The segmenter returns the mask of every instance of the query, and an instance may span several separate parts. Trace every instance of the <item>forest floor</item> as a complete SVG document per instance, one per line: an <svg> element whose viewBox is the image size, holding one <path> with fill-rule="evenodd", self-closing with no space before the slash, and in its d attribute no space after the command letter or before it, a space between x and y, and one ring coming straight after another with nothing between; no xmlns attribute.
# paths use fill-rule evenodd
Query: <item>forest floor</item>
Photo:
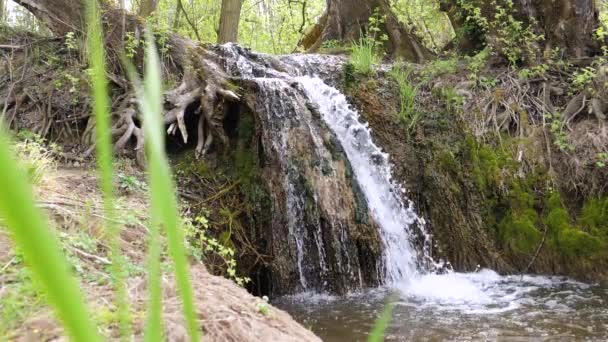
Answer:
<svg viewBox="0 0 608 342"><path fill-rule="evenodd" d="M109 270L109 249L103 226L104 219L102 197L93 167L76 163L58 165L42 147L35 143L16 142L20 159L25 160L27 171L35 181L35 194L39 207L44 209L53 225L75 273L79 277L93 315L104 336L113 339L118 337L118 319L112 302L113 292ZM313 333L299 325L286 313L273 307L262 299L251 295L242 287L223 277L210 275L202 263L193 261L190 268L197 313L207 341L319 341ZM56 321L42 294L24 266L21 254L12 247L10 239L4 231L0 231L0 341L44 341L65 340L61 326ZM126 280L135 337L141 339L147 300L146 289L146 225L148 208L144 174L128 161L119 161L118 186L121 190L116 199L117 214L115 220L121 225L120 244L128 275ZM163 255L163 310L166 338L170 341L186 341L187 337L180 304L167 255Z"/></svg>

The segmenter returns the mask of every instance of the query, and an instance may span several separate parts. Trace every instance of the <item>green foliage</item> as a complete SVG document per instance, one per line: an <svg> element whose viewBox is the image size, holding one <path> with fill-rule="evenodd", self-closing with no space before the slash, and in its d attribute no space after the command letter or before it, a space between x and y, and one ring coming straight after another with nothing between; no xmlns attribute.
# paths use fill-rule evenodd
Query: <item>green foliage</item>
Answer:
<svg viewBox="0 0 608 342"><path fill-rule="evenodd" d="M71 31L67 33L65 37L65 43L64 43L66 47L69 51L74 51L78 49L78 43L75 37L75 33L72 31Z"/></svg>
<svg viewBox="0 0 608 342"><path fill-rule="evenodd" d="M575 152L575 146L570 142L570 138L568 133L564 130L565 124L562 117L561 113L557 113L553 114L547 112L545 115L549 122L550 127L549 127L552 135L554 144L561 150L565 152Z"/></svg>
<svg viewBox="0 0 608 342"><path fill-rule="evenodd" d="M47 173L54 169L55 165L55 156L59 151L59 147L55 144L49 144L39 135L30 131L22 130L17 135L17 140L12 146L12 152L16 155L21 167L27 175L31 184L38 184Z"/></svg>
<svg viewBox="0 0 608 342"><path fill-rule="evenodd" d="M257 308L258 312L264 316L268 316L269 312L269 308L268 301L269 300L267 296L263 296L262 299L264 301L257 304Z"/></svg>
<svg viewBox="0 0 608 342"><path fill-rule="evenodd" d="M526 254L532 253L539 243L542 237L541 232L536 228L540 225L539 216L534 208L534 196L518 183L514 182L509 192L508 198L509 210L498 226L499 238L502 243L508 245L513 251Z"/></svg>
<svg viewBox="0 0 608 342"><path fill-rule="evenodd" d="M457 93L457 89L453 86L446 86L433 89L433 94L434 94L443 100L447 110L451 113L459 113L464 105L465 98Z"/></svg>
<svg viewBox="0 0 608 342"><path fill-rule="evenodd" d="M492 0L491 7L493 10L493 16L489 16L488 13L483 13L482 10L475 1L462 0L458 0L458 5L464 11L465 29L470 32L464 33L472 36L478 34L492 34L492 39L484 42L495 51L505 57L511 66L515 66L532 62L538 54L538 43L544 39L543 35L536 34L532 28L535 25L534 18L530 18L531 24L527 25L515 17L515 12L514 5L512 0L501 0L503 1Z"/></svg>
<svg viewBox="0 0 608 342"><path fill-rule="evenodd" d="M518 77L522 79L530 79L538 77L541 77L545 75L549 69L549 65L547 64L541 64L527 68L523 68L518 71Z"/></svg>
<svg viewBox="0 0 608 342"><path fill-rule="evenodd" d="M468 64L468 68L471 72L470 78L477 79L478 74L480 73L487 64L487 63L492 51L491 47L486 47L475 55L473 56L465 56L465 60Z"/></svg>
<svg viewBox="0 0 608 342"><path fill-rule="evenodd" d="M447 74L453 74L457 72L458 64L458 58L451 58L449 59L437 59L427 63L424 67L421 73L422 73L423 81L427 82L439 76Z"/></svg>
<svg viewBox="0 0 608 342"><path fill-rule="evenodd" d="M239 285L243 286L251 280L247 277L242 277L237 275L237 263L235 257L235 249L231 242L229 234L215 238L210 233L209 221L205 216L201 215L191 219L187 218L183 220L183 225L189 253L197 259L204 260L207 268L214 273L220 273L233 280Z"/></svg>
<svg viewBox="0 0 608 342"><path fill-rule="evenodd" d="M0 320L2 323L0 326L0 340L10 340L10 332L36 313L47 299L44 294L39 285L31 275L29 270L23 266L22 255L18 254L12 260L10 265L5 265L2 274L7 276L10 275L15 277L15 281L3 284L2 305L0 305Z"/></svg>
<svg viewBox="0 0 608 342"><path fill-rule="evenodd" d="M383 46L383 43L388 40L388 36L382 32L381 28L384 24L385 20L384 17L380 16L378 9L376 9L370 18L366 32L361 32L358 41L352 42L350 62L353 66L355 71L364 75L369 75L374 71L374 67L380 63Z"/></svg>
<svg viewBox="0 0 608 342"><path fill-rule="evenodd" d="M408 134L412 133L415 129L423 114L415 109L415 102L418 91L418 87L412 84L411 79L410 81L411 70L400 66L395 66L390 72L389 74L397 83L399 91L400 108L399 115L399 119L406 125L406 129Z"/></svg>
<svg viewBox="0 0 608 342"><path fill-rule="evenodd" d="M125 56L130 59L134 58L138 50L142 44L143 42L137 37L136 36L134 32L126 32L125 37L124 47L125 51Z"/></svg>
<svg viewBox="0 0 608 342"><path fill-rule="evenodd" d="M380 62L380 58L376 52L375 47L375 43L364 37L360 37L358 42L353 42L351 49L350 63L353 67L355 72L365 75L369 75L374 71L374 67Z"/></svg>
<svg viewBox="0 0 608 342"><path fill-rule="evenodd" d="M119 186L121 189L129 192L136 191L147 190L147 184L141 181L136 177L132 175L126 175L122 173L118 173Z"/></svg>
<svg viewBox="0 0 608 342"><path fill-rule="evenodd" d="M608 166L608 152L602 152L596 154L596 161L595 165L599 168L603 168L607 166Z"/></svg>
<svg viewBox="0 0 608 342"><path fill-rule="evenodd" d="M575 71L572 76L570 80L570 85L569 94L573 95L579 92L587 90L593 92L594 90L590 87L592 83L596 76L596 69L593 67L586 67Z"/></svg>

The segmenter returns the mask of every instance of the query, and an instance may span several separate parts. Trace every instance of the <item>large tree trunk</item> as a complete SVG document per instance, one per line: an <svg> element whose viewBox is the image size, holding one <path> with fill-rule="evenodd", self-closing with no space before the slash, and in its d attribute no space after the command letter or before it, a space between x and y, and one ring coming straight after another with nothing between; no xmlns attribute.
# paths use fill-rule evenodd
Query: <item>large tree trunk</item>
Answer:
<svg viewBox="0 0 608 342"><path fill-rule="evenodd" d="M222 2L220 18L218 38L218 43L222 44L230 42L237 42L238 38L238 29L240 20L240 16L242 4L242 0L223 0Z"/></svg>
<svg viewBox="0 0 608 342"><path fill-rule="evenodd" d="M391 10L388 0L327 0L327 8L325 13L314 28L301 40L300 45L308 51L315 51L321 46L323 42L335 40L350 43L357 40L361 34L367 31L370 18L376 10L384 18L383 33L387 34L389 39L386 45L386 51L394 57L401 57L410 61L422 62L432 57L432 53L421 43L419 39L405 28L403 24L399 22L396 16Z"/></svg>
<svg viewBox="0 0 608 342"><path fill-rule="evenodd" d="M55 34L59 36L63 36L69 32L84 32L84 2L80 0L13 0L18 4L22 6L28 10L41 21Z"/></svg>
<svg viewBox="0 0 608 342"><path fill-rule="evenodd" d="M544 36L544 40L539 42L546 52L556 47L562 48L566 55L572 57L582 57L592 55L598 51L599 45L593 36L593 31L599 27L599 11L595 0L514 0L513 15L516 19L521 21L536 33ZM457 34L455 44L462 52L471 52L476 50L492 41L497 34L496 5L484 0L467 1L465 6L462 2L455 0L441 0L441 9L447 13ZM471 6L480 9L481 16L489 22L489 28L485 29L477 23L471 10ZM502 3L505 8L504 1L499 0L498 4ZM470 6L467 10L466 6Z"/></svg>
<svg viewBox="0 0 608 342"><path fill-rule="evenodd" d="M139 11L139 15L144 18L147 17L153 13L156 9L158 4L158 0L141 0Z"/></svg>

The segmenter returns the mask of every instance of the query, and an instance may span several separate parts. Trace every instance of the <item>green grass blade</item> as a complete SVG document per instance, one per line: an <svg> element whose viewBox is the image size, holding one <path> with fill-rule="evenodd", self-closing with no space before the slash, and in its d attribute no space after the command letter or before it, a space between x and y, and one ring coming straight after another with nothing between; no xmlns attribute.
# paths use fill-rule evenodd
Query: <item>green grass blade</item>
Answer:
<svg viewBox="0 0 608 342"><path fill-rule="evenodd" d="M148 242L147 270L148 276L148 299L146 323L144 329L144 341L149 342L162 341L162 317L161 270L161 262L160 264L161 252L160 233L159 228L161 225L160 216L153 213L157 212L153 206L149 229ZM144 90L136 70L132 63L123 57L123 64L132 83L136 91L142 112L149 111L150 103L146 103Z"/></svg>
<svg viewBox="0 0 608 342"><path fill-rule="evenodd" d="M103 194L104 210L106 219L104 223L109 241L112 264L110 268L115 292L115 298L122 340L130 340L131 333L128 297L124 277L124 267L119 244L120 225L116 224L115 217L113 182L113 168L110 101L109 102L106 72L104 45L99 11L96 0L87 0L88 46L89 62L93 72L92 77L93 98L96 123L96 142L97 164L99 176L99 184Z"/></svg>
<svg viewBox="0 0 608 342"><path fill-rule="evenodd" d="M0 190L0 213L15 242L22 250L26 263L31 270L33 275L39 279L51 303L70 336L76 341L90 342L101 341L96 329L92 323L77 281L70 273L66 259L61 253L60 244L37 209L29 186L24 175L10 155L8 140L0 127Z"/></svg>
<svg viewBox="0 0 608 342"><path fill-rule="evenodd" d="M145 92L150 109L144 112L144 127L145 137L148 144L148 168L152 193L152 201L153 215L158 214L167 235L169 252L173 260L177 285L181 298L187 326L191 341L199 341L199 329L195 312L193 295L190 280L186 250L184 246L184 239L179 221L179 214L177 204L176 192L172 181L172 177L165 151L163 128L161 117L162 82L160 62L151 33L147 31L147 37L148 45L146 57L146 75L144 83Z"/></svg>
<svg viewBox="0 0 608 342"><path fill-rule="evenodd" d="M199 341L200 334L195 312L193 296L189 274L188 264L182 231L180 226L176 194L167 157L165 152L163 126L161 116L162 110L162 84L160 62L151 34L147 31L146 74L143 89L139 88L139 104L144 117L143 122L147 153L151 195L153 221L161 223L167 234L169 253L173 261L177 285L182 302L188 332L192 341Z"/></svg>
<svg viewBox="0 0 608 342"><path fill-rule="evenodd" d="M394 299L389 299L388 303L383 310L380 316L376 321L373 329L368 338L368 342L380 342L384 341L385 332L390 323L395 303Z"/></svg>

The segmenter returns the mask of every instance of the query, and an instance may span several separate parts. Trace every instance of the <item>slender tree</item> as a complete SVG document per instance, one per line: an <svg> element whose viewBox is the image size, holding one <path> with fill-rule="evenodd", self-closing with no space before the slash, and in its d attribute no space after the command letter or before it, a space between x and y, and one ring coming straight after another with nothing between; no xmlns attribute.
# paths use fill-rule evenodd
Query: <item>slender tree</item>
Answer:
<svg viewBox="0 0 608 342"><path fill-rule="evenodd" d="M222 0L220 19L218 37L218 43L237 42L238 38L238 30L240 19L241 10L242 4L242 0Z"/></svg>
<svg viewBox="0 0 608 342"><path fill-rule="evenodd" d="M5 21L6 11L5 0L0 0L0 22L4 22Z"/></svg>

